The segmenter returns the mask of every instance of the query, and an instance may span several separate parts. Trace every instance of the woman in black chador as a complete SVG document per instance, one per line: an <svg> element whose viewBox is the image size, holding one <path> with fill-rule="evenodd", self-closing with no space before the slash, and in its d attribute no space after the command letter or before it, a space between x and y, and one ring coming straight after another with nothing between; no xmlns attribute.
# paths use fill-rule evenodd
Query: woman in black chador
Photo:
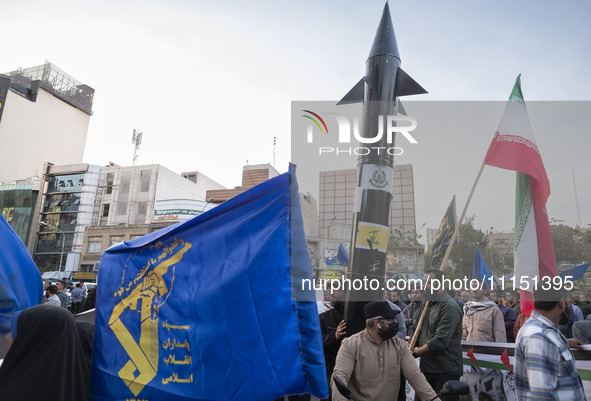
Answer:
<svg viewBox="0 0 591 401"><path fill-rule="evenodd" d="M68 310L53 305L39 305L22 311L16 322L16 333L13 332L14 341L0 369L0 400L84 401L89 399L89 366L78 334L74 317Z"/></svg>

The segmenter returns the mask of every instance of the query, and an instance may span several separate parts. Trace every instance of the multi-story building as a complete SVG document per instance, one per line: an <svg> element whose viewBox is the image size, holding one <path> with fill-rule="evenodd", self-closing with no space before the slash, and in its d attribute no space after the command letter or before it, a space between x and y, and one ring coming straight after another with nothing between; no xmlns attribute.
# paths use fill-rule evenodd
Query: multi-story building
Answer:
<svg viewBox="0 0 591 401"><path fill-rule="evenodd" d="M351 238L351 231L355 202L355 193L357 186L357 169L347 169L346 170L326 171L319 173L320 196L319 225L322 233L323 229L328 239L350 242ZM408 238L414 238L416 230L413 172L412 164L394 165L392 188L393 200L390 206L390 229L393 233L398 231ZM396 255L391 255L388 259L387 271L391 273L418 274L422 273L424 266L423 255L425 251L418 246ZM326 252L335 251L335 248L327 247ZM349 230L342 230L349 227ZM331 236L331 228L333 232Z"/></svg>
<svg viewBox="0 0 591 401"><path fill-rule="evenodd" d="M222 185L202 174L198 175L199 179L195 182L173 172L162 166L156 164L151 165L123 167L119 166L107 167L104 181L102 185L105 189L99 202L101 210L98 225L104 226L140 224L150 224L156 221L168 221L177 222L201 213L206 204L205 200L207 191L214 189L225 189Z"/></svg>
<svg viewBox="0 0 591 401"><path fill-rule="evenodd" d="M87 134L93 103L94 89L79 82L49 62L42 65L13 71L0 76L0 148L3 152L0 158L0 182L8 182L26 177L39 177L45 173L41 170L44 162L49 161L55 165L66 165L82 163Z"/></svg>
<svg viewBox="0 0 591 401"><path fill-rule="evenodd" d="M40 183L40 179L35 177L27 179L14 181L6 184L0 184L0 212L23 242L27 243L31 229L37 197L39 192Z"/></svg>
<svg viewBox="0 0 591 401"><path fill-rule="evenodd" d="M242 181L242 185L231 189L220 189L208 190L206 196L208 200L213 198L212 202L218 204L223 202L267 180L280 175L270 164L261 164L257 165L243 166Z"/></svg>
<svg viewBox="0 0 591 401"><path fill-rule="evenodd" d="M196 171L179 175L160 165L149 165L124 167L113 165L106 167L104 178L100 186L104 189L98 201L100 212L91 226L87 228L81 251L80 264L80 271L87 272L97 271L101 255L107 248L116 243L137 238L167 226L195 216L215 206L205 199L208 190L221 190L223 186L206 176Z"/></svg>
<svg viewBox="0 0 591 401"><path fill-rule="evenodd" d="M199 183L193 182L159 165L123 167L111 164L105 167L86 164L56 166L46 163L44 175L40 183L40 194L35 208L31 210L31 215L37 216L32 222L29 238L29 248L40 271L62 271L67 273L79 271L89 272L96 268L95 264L104 250L116 242L132 239L196 215L213 206L204 200L207 189L224 187L203 175L199 175Z"/></svg>
<svg viewBox="0 0 591 401"><path fill-rule="evenodd" d="M40 195L37 202L35 215L37 218L33 220L32 240L28 241L29 249L32 253L35 262L41 271L74 271L78 269L79 256L82 249L85 228L96 222L100 204L97 200L101 199L103 189L101 185L105 175L105 167L83 164L56 166L46 162L44 173L40 185Z"/></svg>
<svg viewBox="0 0 591 401"><path fill-rule="evenodd" d="M507 233L501 232L495 233L488 233L489 245L491 249L493 249L502 256L512 256L514 252L514 233L512 232Z"/></svg>
<svg viewBox="0 0 591 401"><path fill-rule="evenodd" d="M355 200L355 192L357 185L357 169L348 169L346 170L326 171L320 173L320 198L319 223L321 228L334 224L352 225ZM390 227L394 230L398 229L405 233L410 233L414 234L416 229L413 174L412 165L394 165L392 188L393 200L390 206Z"/></svg>

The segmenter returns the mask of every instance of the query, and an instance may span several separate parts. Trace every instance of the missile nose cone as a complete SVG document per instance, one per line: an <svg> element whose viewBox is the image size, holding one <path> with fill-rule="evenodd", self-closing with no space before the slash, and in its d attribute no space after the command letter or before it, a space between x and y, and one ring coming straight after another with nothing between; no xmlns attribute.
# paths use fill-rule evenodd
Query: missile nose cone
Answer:
<svg viewBox="0 0 591 401"><path fill-rule="evenodd" d="M398 58L400 61L400 56L397 44L388 3L386 3L384 9L374 40L368 59L378 55L391 55Z"/></svg>

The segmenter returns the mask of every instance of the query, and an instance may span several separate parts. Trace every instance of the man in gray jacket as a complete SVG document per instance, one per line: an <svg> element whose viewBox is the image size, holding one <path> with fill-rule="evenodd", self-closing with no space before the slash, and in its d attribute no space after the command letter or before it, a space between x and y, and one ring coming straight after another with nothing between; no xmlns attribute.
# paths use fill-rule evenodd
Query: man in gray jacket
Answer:
<svg viewBox="0 0 591 401"><path fill-rule="evenodd" d="M463 328L462 339L467 341L496 342L507 343L504 319L501 310L496 304L485 297L485 285L482 283L482 288L470 290L474 300L468 302L464 305Z"/></svg>

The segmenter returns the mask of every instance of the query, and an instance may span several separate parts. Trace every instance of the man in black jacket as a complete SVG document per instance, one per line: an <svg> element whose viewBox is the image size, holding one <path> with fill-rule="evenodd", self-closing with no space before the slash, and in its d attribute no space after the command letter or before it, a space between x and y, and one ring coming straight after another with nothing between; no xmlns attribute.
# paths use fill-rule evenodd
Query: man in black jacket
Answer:
<svg viewBox="0 0 591 401"><path fill-rule="evenodd" d="M344 290L340 289L331 289L330 301L332 309L320 314L320 322L326 367L326 372L328 383L330 383L331 376L335 365L336 357L340 348L342 339L346 337L346 323L343 319L344 315ZM330 386L329 387L329 400L331 399Z"/></svg>

